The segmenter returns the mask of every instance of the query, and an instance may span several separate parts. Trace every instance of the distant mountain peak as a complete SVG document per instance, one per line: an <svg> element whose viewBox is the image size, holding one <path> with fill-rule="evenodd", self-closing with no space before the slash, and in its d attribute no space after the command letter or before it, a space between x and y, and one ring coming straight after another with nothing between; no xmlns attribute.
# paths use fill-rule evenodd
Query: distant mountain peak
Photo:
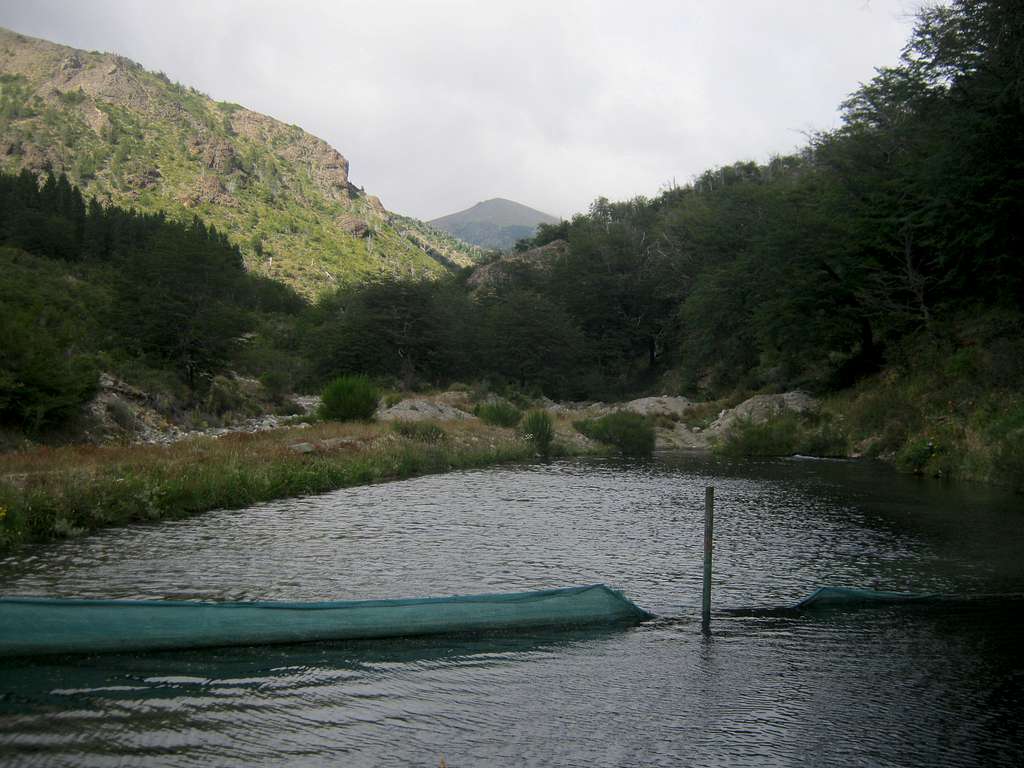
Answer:
<svg viewBox="0 0 1024 768"><path fill-rule="evenodd" d="M511 200L497 197L479 202L469 208L426 222L435 228L448 233L466 242L486 248L506 250L512 248L517 240L534 236L538 224L558 224L559 218Z"/></svg>

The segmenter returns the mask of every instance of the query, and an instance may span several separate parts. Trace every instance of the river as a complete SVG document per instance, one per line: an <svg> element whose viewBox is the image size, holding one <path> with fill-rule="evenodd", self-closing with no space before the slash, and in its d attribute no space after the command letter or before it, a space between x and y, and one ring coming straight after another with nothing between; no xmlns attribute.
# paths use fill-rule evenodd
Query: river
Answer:
<svg viewBox="0 0 1024 768"><path fill-rule="evenodd" d="M338 766L613 766L729 765L1010 766L1024 762L1024 664L1021 599L831 611L795 616L735 615L726 609L786 605L825 585L869 585L966 595L1024 592L1024 500L995 488L906 478L874 463L801 459L750 461L669 454L648 463L589 459L451 473L206 514L189 520L134 526L22 551L0 561L0 592L11 595L249 600L359 599L528 590L605 581L661 618L625 630L558 632L0 661L0 763L5 765ZM715 588L711 635L702 635L699 622L704 489L716 488Z"/></svg>

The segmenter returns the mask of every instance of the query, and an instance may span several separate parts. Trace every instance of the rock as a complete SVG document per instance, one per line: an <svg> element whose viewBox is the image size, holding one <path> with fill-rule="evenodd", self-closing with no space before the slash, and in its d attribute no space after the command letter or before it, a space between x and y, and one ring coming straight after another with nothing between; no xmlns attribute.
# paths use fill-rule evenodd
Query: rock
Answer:
<svg viewBox="0 0 1024 768"><path fill-rule="evenodd" d="M474 406L469 392L464 390L449 390L433 396L433 401L439 404L452 407L459 410L467 412Z"/></svg>
<svg viewBox="0 0 1024 768"><path fill-rule="evenodd" d="M321 403L321 397L317 395L313 395L309 396L296 396L292 398L294 403L299 407L303 409L303 413L310 414L318 410Z"/></svg>
<svg viewBox="0 0 1024 768"><path fill-rule="evenodd" d="M656 429L656 448L660 450L708 450L711 446L711 442L707 433L698 428L690 429L684 424L678 422L672 430Z"/></svg>
<svg viewBox="0 0 1024 768"><path fill-rule="evenodd" d="M360 443L359 439L346 437L338 437L325 439L317 442L316 447L320 450L331 450L343 447L358 447Z"/></svg>
<svg viewBox="0 0 1024 768"><path fill-rule="evenodd" d="M154 188L160 183L162 176L160 170L154 167L145 169L129 175L126 178L127 183L135 190L142 190Z"/></svg>
<svg viewBox="0 0 1024 768"><path fill-rule="evenodd" d="M53 146L43 146L28 142L21 144L22 165L38 175L50 171L57 174L65 170L58 154L58 148Z"/></svg>
<svg viewBox="0 0 1024 768"><path fill-rule="evenodd" d="M734 408L722 412L707 430L719 435L729 430L737 420L747 419L760 425L773 417L786 412L802 413L816 411L820 405L815 399L802 392L795 391L782 394L770 395L758 395L750 398Z"/></svg>
<svg viewBox="0 0 1024 768"><path fill-rule="evenodd" d="M697 427L691 428L679 421L671 429L655 427L656 450L708 450L740 419L748 418L760 424L774 416L786 412L802 413L815 411L819 407L816 400L803 392L790 392L778 395L760 395L750 398L734 408L722 410L714 423L705 428ZM628 411L647 416L678 419L700 404L683 397L662 396L642 398L621 404L593 403L571 403L546 405L547 410L561 415L566 414L576 418L599 418L613 412Z"/></svg>
<svg viewBox="0 0 1024 768"><path fill-rule="evenodd" d="M59 71L67 77L73 76L84 67L83 63L77 52L73 52L63 58L59 66Z"/></svg>
<svg viewBox="0 0 1024 768"><path fill-rule="evenodd" d="M238 166L237 156L231 144L223 139L194 137L190 141L188 147L189 153L200 160L208 169L224 174L232 173Z"/></svg>
<svg viewBox="0 0 1024 768"><path fill-rule="evenodd" d="M305 442L294 444L288 446L288 449L296 453L303 454L308 454L316 451L316 447L313 443Z"/></svg>
<svg viewBox="0 0 1024 768"><path fill-rule="evenodd" d="M339 217L338 222L339 226L346 232L354 237L363 238L368 237L371 231L369 224L364 220L354 216L348 215Z"/></svg>
<svg viewBox="0 0 1024 768"><path fill-rule="evenodd" d="M280 155L288 161L298 163L306 167L313 182L326 197L336 200L348 199L348 161L338 151L322 140L308 134L301 133L294 142L281 150Z"/></svg>
<svg viewBox="0 0 1024 768"><path fill-rule="evenodd" d="M436 420L440 421L473 419L474 416L464 411L441 403L437 403L424 399L405 399L394 405L377 413L377 419L384 421L393 421L397 420L410 421L417 421Z"/></svg>
<svg viewBox="0 0 1024 768"><path fill-rule="evenodd" d="M525 269L534 270L543 274L549 272L555 261L568 253L568 243L563 240L556 240L545 245L523 252L514 252L506 254L496 261L476 267L467 280L467 285L475 291L491 288L509 281L515 272Z"/></svg>
<svg viewBox="0 0 1024 768"><path fill-rule="evenodd" d="M192 190L179 196L179 201L186 207L190 208L203 203L209 203L234 207L238 207L238 202L227 190L219 178L214 175L205 175L197 181Z"/></svg>
<svg viewBox="0 0 1024 768"><path fill-rule="evenodd" d="M624 405L623 409L645 416L662 416L679 418L695 405L689 399L682 397L661 396L642 398L628 402Z"/></svg>

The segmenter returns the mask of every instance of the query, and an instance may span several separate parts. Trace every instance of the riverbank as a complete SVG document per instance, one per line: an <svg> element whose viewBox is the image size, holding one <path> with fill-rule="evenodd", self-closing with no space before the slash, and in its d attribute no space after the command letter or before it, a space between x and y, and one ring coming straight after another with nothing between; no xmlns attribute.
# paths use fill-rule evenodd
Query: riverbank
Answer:
<svg viewBox="0 0 1024 768"><path fill-rule="evenodd" d="M215 437L200 437L168 445L44 447L0 455L0 552L24 544L78 535L105 527L185 517L216 508L237 508L268 500L319 493L340 488L534 458L534 445L513 430L495 427L475 419L436 425L429 429L407 429L387 423L323 423L256 433L236 433ZM556 420L556 446L561 455L582 455L599 451L577 435L567 420Z"/></svg>

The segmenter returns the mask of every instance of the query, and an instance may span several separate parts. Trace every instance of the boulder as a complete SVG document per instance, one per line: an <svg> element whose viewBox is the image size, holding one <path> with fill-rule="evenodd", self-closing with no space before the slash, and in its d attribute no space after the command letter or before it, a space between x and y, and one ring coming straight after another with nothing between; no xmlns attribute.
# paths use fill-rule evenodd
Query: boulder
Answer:
<svg viewBox="0 0 1024 768"><path fill-rule="evenodd" d="M656 396L637 399L626 403L622 409L646 416L662 416L674 418L679 418L688 410L693 407L694 403L685 397Z"/></svg>
<svg viewBox="0 0 1024 768"><path fill-rule="evenodd" d="M363 219L349 215L339 217L338 222L339 226L346 232L354 237L360 238L364 238L370 235L371 231L369 224Z"/></svg>
<svg viewBox="0 0 1024 768"><path fill-rule="evenodd" d="M804 392L794 391L782 394L758 395L750 398L732 409L724 410L707 430L717 435L723 434L741 419L748 419L755 423L761 424L776 416L786 412L802 413L816 411L820 404Z"/></svg>
<svg viewBox="0 0 1024 768"><path fill-rule="evenodd" d="M475 418L473 415L454 407L424 399L406 399L388 408L378 411L377 418L382 421L422 421L435 420L440 421L463 420Z"/></svg>

